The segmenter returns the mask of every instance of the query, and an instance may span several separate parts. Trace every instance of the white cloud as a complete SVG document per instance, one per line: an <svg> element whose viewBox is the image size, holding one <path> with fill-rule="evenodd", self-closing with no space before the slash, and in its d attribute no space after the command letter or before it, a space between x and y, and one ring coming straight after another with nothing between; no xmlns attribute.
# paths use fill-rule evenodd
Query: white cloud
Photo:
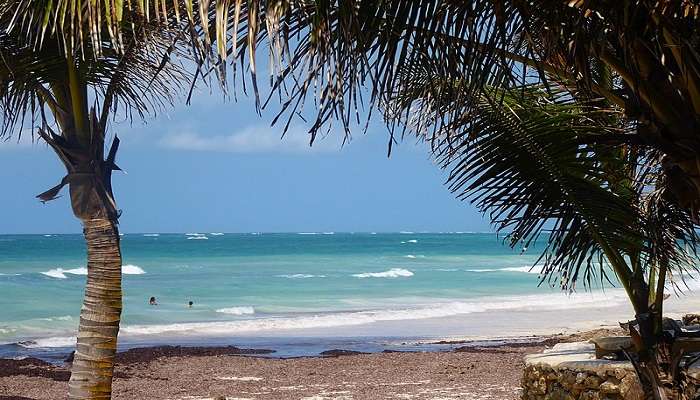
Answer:
<svg viewBox="0 0 700 400"><path fill-rule="evenodd" d="M244 153L312 153L340 151L343 133L331 133L326 138L318 136L310 148L309 143L310 135L302 128L292 125L283 138L281 136L281 127L271 127L263 125L253 125L228 135L207 135L190 132L175 133L164 137L160 142L161 146L168 148L181 150Z"/></svg>

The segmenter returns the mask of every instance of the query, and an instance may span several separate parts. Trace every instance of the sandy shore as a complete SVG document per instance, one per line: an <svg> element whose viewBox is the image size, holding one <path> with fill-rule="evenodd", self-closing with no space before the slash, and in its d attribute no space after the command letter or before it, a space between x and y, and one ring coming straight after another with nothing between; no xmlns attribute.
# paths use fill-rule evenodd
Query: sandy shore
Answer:
<svg viewBox="0 0 700 400"><path fill-rule="evenodd" d="M114 399L170 399L175 400L216 399L304 399L309 400L338 399L485 399L514 400L519 398L519 389L524 355L539 351L558 342L584 340L590 337L614 333L606 329L571 335L542 337L540 342L492 347L462 347L450 352L399 352L285 359L275 359L241 355L241 350L234 347L203 348L161 347L130 350L119 355L114 384ZM34 359L19 360L0 360L0 400L21 400L66 399L69 370Z"/></svg>

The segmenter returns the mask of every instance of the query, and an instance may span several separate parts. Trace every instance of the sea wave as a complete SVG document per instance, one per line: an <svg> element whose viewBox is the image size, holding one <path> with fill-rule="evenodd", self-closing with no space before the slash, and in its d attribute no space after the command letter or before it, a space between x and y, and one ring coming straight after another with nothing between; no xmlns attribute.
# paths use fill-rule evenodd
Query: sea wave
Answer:
<svg viewBox="0 0 700 400"><path fill-rule="evenodd" d="M377 272L368 272L351 275L358 278L387 278L410 277L414 275L414 273L406 269L400 268L393 268L387 271Z"/></svg>
<svg viewBox="0 0 700 400"><path fill-rule="evenodd" d="M255 313L255 311L253 307L247 306L240 306L236 307L233 307L217 309L216 311L217 313L221 313L233 315L251 315Z"/></svg>
<svg viewBox="0 0 700 400"><path fill-rule="evenodd" d="M211 233L210 234L210 235L215 236L222 236L225 234L221 232L213 232Z"/></svg>
<svg viewBox="0 0 700 400"><path fill-rule="evenodd" d="M401 242L402 244L411 243L415 243L419 242L415 239L410 239L412 240L402 241Z"/></svg>
<svg viewBox="0 0 700 400"><path fill-rule="evenodd" d="M275 276L281 278L294 279L298 279L317 278L324 278L327 276L325 275L303 274L284 274L282 275L277 275Z"/></svg>
<svg viewBox="0 0 700 400"><path fill-rule="evenodd" d="M77 275L87 275L88 271L87 267L81 267L69 269L57 268L42 272L40 273L46 276L59 279L67 279L66 274ZM131 275L136 275L145 274L145 271L140 267L136 265L127 264L122 266L122 274Z"/></svg>
<svg viewBox="0 0 700 400"><path fill-rule="evenodd" d="M81 267L79 268L68 269L58 268L52 269L48 271L42 272L40 273L46 276L59 279L67 279L67 276L64 274L81 275L87 275L87 267Z"/></svg>
<svg viewBox="0 0 700 400"><path fill-rule="evenodd" d="M38 318L39 320L46 321L69 321L73 320L73 317L69 315L64 315L66 316L49 317L45 318Z"/></svg>
<svg viewBox="0 0 700 400"><path fill-rule="evenodd" d="M291 330L325 328L360 325L386 321L418 320L434 318L442 318L475 313L522 310L526 311L612 307L626 303L624 292L609 293L605 298L584 294L575 298L562 294L517 296L485 299L469 302L450 302L430 304L411 308L328 313L324 314L304 315L285 317L262 318L234 321L225 321L165 324L159 325L138 325L124 326L120 332L129 335L145 335L185 333L200 335L223 335L261 331Z"/></svg>
<svg viewBox="0 0 700 400"><path fill-rule="evenodd" d="M200 236L188 236L187 239L190 240L207 240L208 238L209 237L202 235L198 235Z"/></svg>
<svg viewBox="0 0 700 400"><path fill-rule="evenodd" d="M153 233L151 234L143 234L144 237L159 237L160 235L161 234Z"/></svg>
<svg viewBox="0 0 700 400"><path fill-rule="evenodd" d="M122 272L123 274L132 275L139 275L147 273L140 267L136 265L131 264L127 264L122 266Z"/></svg>
<svg viewBox="0 0 700 400"><path fill-rule="evenodd" d="M480 273L489 272L517 272L533 274L539 274L542 272L543 266L537 265L536 266L510 267L499 268L477 269L468 269L465 271L470 272Z"/></svg>
<svg viewBox="0 0 700 400"><path fill-rule="evenodd" d="M50 337L31 340L17 343L19 346L32 349L35 348L45 348L66 347L70 347L75 346L76 342L76 336L66 336L64 337Z"/></svg>

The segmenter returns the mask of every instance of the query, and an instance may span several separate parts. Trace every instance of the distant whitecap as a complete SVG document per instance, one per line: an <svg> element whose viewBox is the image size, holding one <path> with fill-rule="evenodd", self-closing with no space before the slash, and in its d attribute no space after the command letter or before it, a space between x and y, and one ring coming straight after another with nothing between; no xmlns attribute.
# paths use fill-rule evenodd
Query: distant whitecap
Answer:
<svg viewBox="0 0 700 400"><path fill-rule="evenodd" d="M368 272L351 275L358 278L389 278L410 277L414 275L413 272L406 269L400 268L393 268L387 271L377 272Z"/></svg>
<svg viewBox="0 0 700 400"><path fill-rule="evenodd" d="M58 279L66 279L69 277L65 274L76 275L81 275L83 276L88 274L88 270L87 267L80 267L69 269L57 268L46 271L40 273L46 276ZM122 273L129 275L138 275L143 274L146 272L138 266L134 265L127 264L122 266Z"/></svg>
<svg viewBox="0 0 700 400"><path fill-rule="evenodd" d="M237 307L233 307L217 309L216 311L217 313L221 313L233 315L250 315L255 313L255 311L253 307L247 306L241 306Z"/></svg>
<svg viewBox="0 0 700 400"><path fill-rule="evenodd" d="M324 275L304 274L285 274L281 275L276 275L276 277L291 279L298 279L317 278L323 278L327 277Z"/></svg>
<svg viewBox="0 0 700 400"><path fill-rule="evenodd" d="M123 274L132 275L139 275L147 273L140 267L136 265L128 264L122 266L122 272Z"/></svg>
<svg viewBox="0 0 700 400"><path fill-rule="evenodd" d="M189 240L207 240L208 238L207 236L201 235L199 236L190 236L186 238Z"/></svg>
<svg viewBox="0 0 700 400"><path fill-rule="evenodd" d="M497 268L477 269L469 269L465 271L472 272L480 273L489 272L516 272L534 274L539 274L542 272L543 266L537 265L533 267L532 266L514 267Z"/></svg>
<svg viewBox="0 0 700 400"><path fill-rule="evenodd" d="M159 237L160 235L156 233L153 233L149 234L143 234L144 237Z"/></svg>
<svg viewBox="0 0 700 400"><path fill-rule="evenodd" d="M221 232L213 232L211 233L210 234L210 235L215 236L221 236L225 234Z"/></svg>

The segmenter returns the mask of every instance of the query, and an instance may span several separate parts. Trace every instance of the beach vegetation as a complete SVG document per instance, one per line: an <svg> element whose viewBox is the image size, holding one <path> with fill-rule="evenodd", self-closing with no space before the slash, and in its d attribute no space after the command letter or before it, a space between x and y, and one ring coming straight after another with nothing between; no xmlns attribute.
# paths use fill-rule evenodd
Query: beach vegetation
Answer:
<svg viewBox="0 0 700 400"><path fill-rule="evenodd" d="M178 94L190 88L193 76L184 65L193 59L181 24L148 18L127 9L103 9L95 2L4 1L0 3L0 140L21 140L24 135L43 142L53 150L65 169L63 179L57 170L58 185L38 195L38 199L45 202L59 197L63 188L67 185L73 213L82 223L87 250L87 278L69 387L70 399L111 399L111 386L122 305L121 277L122 267L118 221L120 214L112 187L112 172L120 170L116 162L120 139L109 129L115 115L128 120L154 114L170 104ZM95 21L120 19L119 31L112 36L106 31L108 24L100 25Z"/></svg>
<svg viewBox="0 0 700 400"><path fill-rule="evenodd" d="M700 204L700 71L698 16L700 7L691 1L507 1L503 0L445 1L329 1L156 0L122 1L28 0L5 3L0 12L2 37L20 39L19 48L39 54L52 48L73 66L114 53L115 60L130 52L130 39L139 37L138 23L183 27L175 45L187 42L196 66L195 79L215 75L224 87L241 79L262 109L272 98L279 98L282 108L274 121L284 132L294 117L310 109L310 142L337 121L345 135L380 108L389 128L388 150L409 131L428 141L439 163L450 169L449 182L453 191L476 202L506 232L512 244L541 239L549 243L543 257L546 281L574 291L577 282L616 281L624 287L635 310L633 359L649 396L658 399L682 398L681 382L668 352L677 336L663 324L663 300L667 290L681 290L683 281L696 267L696 226ZM44 84L25 92L13 88L38 74L6 72L2 81L3 117L12 123L14 115L38 115L64 97L64 104L89 104L85 89L70 77L98 69L69 67L53 101L43 100ZM79 218L92 222L79 204L100 204L93 208L113 229L116 213L108 183L101 188L82 177L104 176L90 170L87 175L69 174L71 191L96 195L75 195ZM85 106L82 112L60 106L51 111L59 120L67 109L77 130L104 131L100 112ZM77 148L111 172L109 157L99 158L103 144L76 134L65 149ZM256 56L262 48L268 55L270 97L260 95ZM59 143L50 132L39 134L51 143ZM85 349L100 348L85 341ZM53 198L51 190L41 198Z"/></svg>

